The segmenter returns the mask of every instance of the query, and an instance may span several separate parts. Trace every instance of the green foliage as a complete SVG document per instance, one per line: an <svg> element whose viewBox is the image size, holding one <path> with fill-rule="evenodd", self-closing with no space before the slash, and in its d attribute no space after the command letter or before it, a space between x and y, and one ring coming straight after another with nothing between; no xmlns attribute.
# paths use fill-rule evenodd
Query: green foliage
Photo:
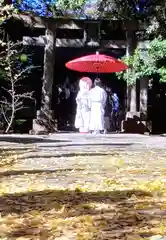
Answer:
<svg viewBox="0 0 166 240"><path fill-rule="evenodd" d="M0 0L0 24L6 20L14 11L13 5L8 5L7 3L7 5L3 2L5 1Z"/></svg>
<svg viewBox="0 0 166 240"><path fill-rule="evenodd" d="M132 56L128 56L121 59L129 66L129 70L122 72L116 74L119 79L123 78L126 82L127 81L129 85L135 84L137 79L140 79L144 77L153 77L154 74L158 74L161 82L166 82L166 67L164 66L165 62L166 50L166 40L162 40L161 37L150 42L149 47L146 51L137 48Z"/></svg>
<svg viewBox="0 0 166 240"><path fill-rule="evenodd" d="M162 66L159 70L160 78L161 83L162 82L166 82L166 67L164 66Z"/></svg>
<svg viewBox="0 0 166 240"><path fill-rule="evenodd" d="M155 39L150 43L150 47L149 52L150 56L156 60L160 60L164 58L166 55L166 40L162 40L162 38L160 37Z"/></svg>
<svg viewBox="0 0 166 240"><path fill-rule="evenodd" d="M127 1L121 0L101 0L99 3L99 10L101 17L108 19L126 19L124 20L129 19L127 20L132 19L136 17L136 13L135 9L131 3L131 0L125 0Z"/></svg>
<svg viewBox="0 0 166 240"><path fill-rule="evenodd" d="M66 17L77 17L75 16L81 17L83 12L84 6L87 0L61 0L39 1L40 4L37 4L36 0L29 1L17 0L12 1L13 4L6 4L5 0L0 0L0 24L3 22L14 13L14 14L18 14L21 12L26 12L26 14L30 14L33 15L33 14L41 16L47 16L46 12L49 12L48 16L51 17L61 16ZM29 3L25 5L24 3L24 8L22 2ZM43 6L44 6L42 10L40 6L39 5ZM29 6L29 8L28 8L28 4L30 5ZM17 6L21 6L20 8ZM27 10L30 9L32 10ZM40 12L41 14L38 13Z"/></svg>
<svg viewBox="0 0 166 240"><path fill-rule="evenodd" d="M154 13L156 9L163 7L163 1L159 0L142 1L128 0L101 0L98 5L102 16L106 18L116 19L129 20L142 20L149 19Z"/></svg>
<svg viewBox="0 0 166 240"><path fill-rule="evenodd" d="M136 80L144 76L145 75L149 75L149 73L150 69L145 67L145 64L149 66L149 64L147 64L147 60L145 60L145 58L140 50L140 49L137 48L134 53L134 54L130 56L126 56L121 59L129 66L129 69L126 71L117 73L117 75L119 79L122 78L130 85L132 85L136 83Z"/></svg>
<svg viewBox="0 0 166 240"><path fill-rule="evenodd" d="M149 25L146 31L149 34L154 34L156 36L160 36L160 35L164 38L166 38L166 2L164 2L159 0L155 2L158 2L155 8L154 9L153 13L149 18Z"/></svg>
<svg viewBox="0 0 166 240"><path fill-rule="evenodd" d="M23 62L27 62L27 58L28 58L26 54L21 54L20 57L20 61Z"/></svg>
<svg viewBox="0 0 166 240"><path fill-rule="evenodd" d="M140 1L132 0L100 0L98 4L98 8L99 16L97 17L102 18L116 20L130 20L139 23L144 24L147 26L145 28L146 34L154 34L156 37L160 35L166 38L166 1L160 0L152 0L144 1L138 0Z"/></svg>
<svg viewBox="0 0 166 240"><path fill-rule="evenodd" d="M73 12L81 10L82 6L85 4L86 0L57 0L56 4L55 4L57 9L63 11L64 13L66 12L75 11Z"/></svg>
<svg viewBox="0 0 166 240"><path fill-rule="evenodd" d="M15 121L16 125L20 125L25 123L27 120L25 119L16 119Z"/></svg>

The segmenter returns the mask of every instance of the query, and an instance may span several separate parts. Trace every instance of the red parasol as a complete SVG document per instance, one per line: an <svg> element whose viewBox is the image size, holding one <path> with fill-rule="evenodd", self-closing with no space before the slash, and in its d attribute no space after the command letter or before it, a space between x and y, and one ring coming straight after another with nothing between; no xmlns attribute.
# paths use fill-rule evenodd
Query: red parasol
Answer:
<svg viewBox="0 0 166 240"><path fill-rule="evenodd" d="M96 54L89 55L78 58L73 60L66 63L66 67L72 70L74 70L80 72L99 73L104 73L119 72L128 69L128 66L120 60L114 58L103 54L99 54L97 51Z"/></svg>

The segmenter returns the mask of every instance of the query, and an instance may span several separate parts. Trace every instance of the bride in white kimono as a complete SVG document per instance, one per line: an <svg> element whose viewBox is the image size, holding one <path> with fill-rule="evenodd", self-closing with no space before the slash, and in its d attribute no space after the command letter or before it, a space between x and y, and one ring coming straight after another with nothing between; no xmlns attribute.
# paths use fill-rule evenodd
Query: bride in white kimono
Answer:
<svg viewBox="0 0 166 240"><path fill-rule="evenodd" d="M95 88L91 89L89 95L90 95L91 109L90 126L90 130L95 133L99 133L102 131L104 131L104 115L107 98L107 94L105 90L101 87L101 83L100 79L96 79L94 83Z"/></svg>
<svg viewBox="0 0 166 240"><path fill-rule="evenodd" d="M90 106L89 92L92 85L92 82L90 78L86 77L80 79L79 86L80 89L77 95L76 100L77 105L75 122L75 126L78 130L79 129L80 134L81 133L88 133L89 131L90 113Z"/></svg>

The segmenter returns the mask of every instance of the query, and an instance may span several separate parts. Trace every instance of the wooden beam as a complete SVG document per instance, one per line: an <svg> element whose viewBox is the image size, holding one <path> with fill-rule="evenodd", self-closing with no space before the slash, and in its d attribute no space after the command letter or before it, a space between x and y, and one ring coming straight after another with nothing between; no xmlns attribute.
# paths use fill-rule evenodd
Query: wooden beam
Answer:
<svg viewBox="0 0 166 240"><path fill-rule="evenodd" d="M121 49L125 49L126 47L126 41L116 40L101 40L101 48L113 48L117 49L120 48Z"/></svg>
<svg viewBox="0 0 166 240"><path fill-rule="evenodd" d="M23 45L39 46L43 46L44 48L46 41L46 37L44 36L35 37L23 36Z"/></svg>
<svg viewBox="0 0 166 240"><path fill-rule="evenodd" d="M77 20L67 19L61 19L61 20L59 19L57 24L57 28L62 29L72 29L70 30L74 29L76 30L83 29L84 25L84 21Z"/></svg>
<svg viewBox="0 0 166 240"><path fill-rule="evenodd" d="M74 47L78 48L80 47L84 47L85 43L84 45L84 40L82 39L56 39L56 47ZM45 46L46 39L45 36L41 36L39 37L23 37L23 45L42 46Z"/></svg>
<svg viewBox="0 0 166 240"><path fill-rule="evenodd" d="M71 19L55 18L48 18L40 17L28 14L29 15L23 14L13 14L12 16L14 19L22 21L25 25L26 26L36 28L45 28L47 23L48 24L56 25L56 28L67 29L82 29L84 25L84 21Z"/></svg>
<svg viewBox="0 0 166 240"><path fill-rule="evenodd" d="M85 43L84 39L56 39L56 47L74 47L76 48L85 47ZM102 40L101 43L101 47L104 48L125 49L126 47L126 41L116 40ZM46 40L45 36L35 37L30 37L24 36L23 39L23 45L43 46L45 46ZM143 49L147 49L149 46L149 42L151 41L139 41L138 44L138 48Z"/></svg>
<svg viewBox="0 0 166 240"><path fill-rule="evenodd" d="M127 45L127 42L124 40L102 40L101 43L101 47L106 48L116 48L125 49ZM149 45L150 41L146 40L148 41L138 41L138 43L137 47L140 49L148 49L149 47Z"/></svg>
<svg viewBox="0 0 166 240"><path fill-rule="evenodd" d="M22 21L26 25L29 27L40 28L45 28L45 27L48 22L57 26L57 28L70 29L82 29L85 23L97 23L108 22L108 20L91 20L81 19L61 18L48 18L40 17L28 14L14 14L11 16L15 19ZM126 21L110 20L110 25L115 24L121 22L122 26L124 29L137 30L144 30L147 28L147 24L146 22L141 24L136 21Z"/></svg>
<svg viewBox="0 0 166 240"><path fill-rule="evenodd" d="M26 25L25 26L29 27L38 28L45 28L45 25L43 21L43 18L31 15L21 14L13 14L12 16L13 18L22 22Z"/></svg>

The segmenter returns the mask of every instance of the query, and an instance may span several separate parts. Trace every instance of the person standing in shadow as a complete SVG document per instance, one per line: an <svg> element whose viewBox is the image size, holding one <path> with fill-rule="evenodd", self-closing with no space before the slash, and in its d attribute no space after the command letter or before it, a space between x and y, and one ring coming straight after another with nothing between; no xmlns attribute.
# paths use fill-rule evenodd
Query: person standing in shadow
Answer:
<svg viewBox="0 0 166 240"><path fill-rule="evenodd" d="M118 118L119 110L119 98L117 94L118 93L113 93L112 96L112 104L113 108L112 106L111 121L111 126L112 130L118 132L119 130Z"/></svg>
<svg viewBox="0 0 166 240"><path fill-rule="evenodd" d="M105 109L105 118L104 116L105 122L104 132L105 134L110 130L111 122L111 114L113 106L112 101L112 92L111 88L107 87L105 88L107 95L107 99Z"/></svg>

